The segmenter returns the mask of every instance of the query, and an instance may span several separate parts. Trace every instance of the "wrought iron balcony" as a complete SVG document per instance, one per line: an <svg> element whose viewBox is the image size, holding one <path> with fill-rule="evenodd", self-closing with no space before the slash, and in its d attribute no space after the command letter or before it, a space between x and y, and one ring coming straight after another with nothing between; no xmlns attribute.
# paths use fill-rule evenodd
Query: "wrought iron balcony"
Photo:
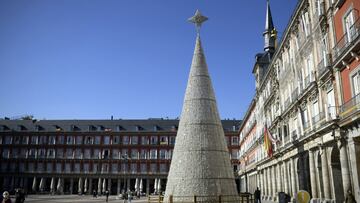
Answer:
<svg viewBox="0 0 360 203"><path fill-rule="evenodd" d="M360 110L360 94L359 94L355 96L348 101L341 105L339 111L340 109L340 118L342 118L342 119Z"/></svg>
<svg viewBox="0 0 360 203"><path fill-rule="evenodd" d="M331 56L330 54L326 54L326 55L320 62L317 67L317 76L319 80L325 73L326 73L330 70L331 64Z"/></svg>
<svg viewBox="0 0 360 203"><path fill-rule="evenodd" d="M355 41L359 38L360 34L360 17L358 17L355 22L343 36L338 41L334 48L333 47L334 58L336 58L343 54L346 49Z"/></svg>

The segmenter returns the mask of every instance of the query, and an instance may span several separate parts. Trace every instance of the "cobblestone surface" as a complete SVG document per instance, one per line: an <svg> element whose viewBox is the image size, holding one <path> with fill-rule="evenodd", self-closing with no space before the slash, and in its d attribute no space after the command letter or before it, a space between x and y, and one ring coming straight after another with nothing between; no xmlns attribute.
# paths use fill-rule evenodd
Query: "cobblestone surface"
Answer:
<svg viewBox="0 0 360 203"><path fill-rule="evenodd" d="M53 196L47 195L30 195L26 197L25 203L71 203L69 202L76 203L105 203L106 198L105 196L101 196L97 198L93 198L92 196L88 195L84 196L74 195L57 195ZM124 200L116 199L117 196L109 196L109 201L107 202L115 202L124 203ZM143 203L147 202L147 198L143 197L140 199L136 199L132 200L132 203ZM12 202L16 202L14 198L12 198ZM128 203L128 201L125 202Z"/></svg>

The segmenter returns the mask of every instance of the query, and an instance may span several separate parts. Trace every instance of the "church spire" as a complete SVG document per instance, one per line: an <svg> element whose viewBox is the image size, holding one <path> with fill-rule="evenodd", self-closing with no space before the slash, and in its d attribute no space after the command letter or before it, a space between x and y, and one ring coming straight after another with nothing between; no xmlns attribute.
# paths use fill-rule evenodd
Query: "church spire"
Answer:
<svg viewBox="0 0 360 203"><path fill-rule="evenodd" d="M274 52L275 47L276 35L276 30L275 30L273 22L271 13L269 0L267 0L266 20L265 25L265 30L263 34L265 42L264 47L264 51L269 52Z"/></svg>

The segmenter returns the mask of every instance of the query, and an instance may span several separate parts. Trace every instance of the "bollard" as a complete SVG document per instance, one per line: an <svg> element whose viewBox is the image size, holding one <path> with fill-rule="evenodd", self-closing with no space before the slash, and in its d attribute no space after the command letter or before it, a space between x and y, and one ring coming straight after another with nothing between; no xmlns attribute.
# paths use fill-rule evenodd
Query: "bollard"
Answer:
<svg viewBox="0 0 360 203"><path fill-rule="evenodd" d="M169 198L169 202L172 203L173 203L173 195L170 195Z"/></svg>
<svg viewBox="0 0 360 203"><path fill-rule="evenodd" d="M198 202L197 201L196 195L194 195L194 203Z"/></svg>
<svg viewBox="0 0 360 203"><path fill-rule="evenodd" d="M148 203L150 203L150 194L148 197ZM124 199L124 201L125 201L125 200Z"/></svg>
<svg viewBox="0 0 360 203"><path fill-rule="evenodd" d="M161 195L159 193L158 199L158 203L161 203Z"/></svg>
<svg viewBox="0 0 360 203"><path fill-rule="evenodd" d="M218 202L221 203L222 199L220 194L218 197Z"/></svg>

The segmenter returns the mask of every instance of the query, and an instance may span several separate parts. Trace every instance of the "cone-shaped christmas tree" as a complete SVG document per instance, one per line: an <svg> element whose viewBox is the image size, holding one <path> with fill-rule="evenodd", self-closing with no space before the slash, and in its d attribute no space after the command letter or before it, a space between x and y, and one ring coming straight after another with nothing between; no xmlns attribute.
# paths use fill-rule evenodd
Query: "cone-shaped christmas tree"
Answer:
<svg viewBox="0 0 360 203"><path fill-rule="evenodd" d="M218 201L219 195L224 198L232 196L232 198L238 195L236 188L234 176L230 162L230 158L226 143L223 129L217 108L216 101L203 51L199 34L199 27L207 18L202 16L198 10L193 18L188 19L197 25L198 31L194 53L186 90L185 97L174 149L172 160L168 177L165 195L165 201L169 202L171 195L174 202L181 201L193 201L193 195L202 198L197 201Z"/></svg>

